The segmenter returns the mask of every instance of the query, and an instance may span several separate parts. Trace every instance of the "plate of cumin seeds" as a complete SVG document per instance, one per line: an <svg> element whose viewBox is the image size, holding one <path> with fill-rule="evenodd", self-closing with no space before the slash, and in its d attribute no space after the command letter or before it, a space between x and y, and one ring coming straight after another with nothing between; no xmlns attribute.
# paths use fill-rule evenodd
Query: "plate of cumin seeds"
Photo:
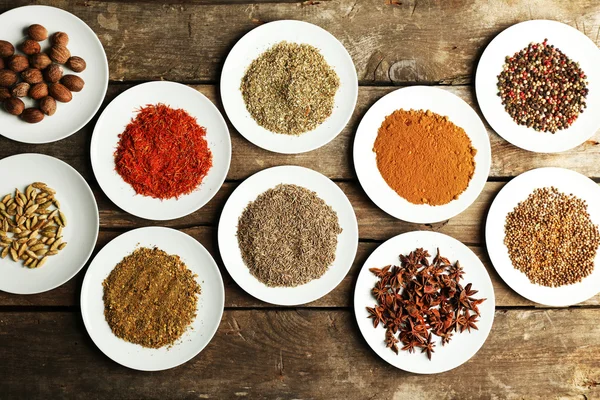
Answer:
<svg viewBox="0 0 600 400"><path fill-rule="evenodd" d="M335 138L346 126L355 108L358 92L357 74L351 57L342 44L332 34L317 26L303 21L283 20L264 24L252 30L237 42L230 52L223 66L220 87L222 102L228 117L234 126L247 140L260 147L277 153L292 154L307 152L323 146Z"/></svg>
<svg viewBox="0 0 600 400"><path fill-rule="evenodd" d="M235 190L226 203L219 222L218 233L219 250L227 270L240 287L259 300L278 305L298 305L317 300L333 290L347 275L356 254L358 243L358 228L356 216L350 202L340 188L326 177L310 169L296 166L281 166L264 170L248 178Z"/></svg>
<svg viewBox="0 0 600 400"><path fill-rule="evenodd" d="M531 301L553 307L570 306L590 299L600 291L600 186L589 178L572 170L560 168L538 168L521 174L505 185L495 198L488 213L485 230L486 244L491 261L501 278L516 292Z"/></svg>
<svg viewBox="0 0 600 400"><path fill-rule="evenodd" d="M194 238L177 230L161 227L147 227L130 231L119 236L106 245L93 260L86 274L81 291L81 307L84 324L94 343L112 360L129 368L146 371L155 371L169 369L185 363L200 353L213 337L220 323L224 308L224 287L220 272L210 253Z"/></svg>

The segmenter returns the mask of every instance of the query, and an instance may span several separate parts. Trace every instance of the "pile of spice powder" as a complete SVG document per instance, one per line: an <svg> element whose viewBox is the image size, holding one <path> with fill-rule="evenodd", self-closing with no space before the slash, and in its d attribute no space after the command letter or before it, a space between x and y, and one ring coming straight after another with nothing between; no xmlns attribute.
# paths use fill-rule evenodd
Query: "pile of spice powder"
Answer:
<svg viewBox="0 0 600 400"><path fill-rule="evenodd" d="M197 299L200 289L195 277L178 256L169 254L157 248L139 248L122 260L112 271L103 283L104 293L105 318L114 334L126 341L150 348L157 348L174 344L183 334L196 316Z"/></svg>
<svg viewBox="0 0 600 400"><path fill-rule="evenodd" d="M504 245L505 243L513 266L525 274L532 283L550 287L555 287L577 283L593 272L596 254L600 243L600 234L597 226L591 221L586 202L573 195L566 195L553 187L537 189L506 216Z"/></svg>
<svg viewBox="0 0 600 400"><path fill-rule="evenodd" d="M554 133L559 130L568 128L586 108L586 98L589 91L587 87L587 77L580 67L578 63L571 60L557 48L548 44L547 39L540 43L532 43L512 56L507 56L502 72L498 77L498 93L506 110L516 123L541 131Z"/></svg>
<svg viewBox="0 0 600 400"><path fill-rule="evenodd" d="M373 268L369 270L379 278L371 292L378 303L373 307L366 307L375 328L381 323L386 329L386 346L397 354L399 353L398 342L402 345L401 350L412 352L419 348L431 360L435 345L432 334L441 338L442 346L451 341L454 332L470 331L477 328L476 324L480 315L478 306L486 300L472 297L479 292L473 289L471 282L464 287L460 283L463 277L464 272L458 261L453 266L447 258L440 255L439 248L437 254L430 263L428 251L418 248L407 256L400 255L401 266L387 266L381 269Z"/></svg>
<svg viewBox="0 0 600 400"><path fill-rule="evenodd" d="M331 115L334 105L334 97L340 85L339 77L329 65L318 49L310 45L291 43L283 41L268 49L250 64L242 80L240 89L248 111L252 117L259 125L272 132L290 135L298 135L314 129L322 123Z"/></svg>
<svg viewBox="0 0 600 400"><path fill-rule="evenodd" d="M463 129L452 123L448 118L429 111L400 109L387 116L380 126L373 150L376 154L376 163L381 175L391 189L408 201L415 204L444 205L458 198L467 188L475 170L475 160L476 150L472 145L470 139Z"/></svg>
<svg viewBox="0 0 600 400"><path fill-rule="evenodd" d="M168 199L191 193L200 185L212 165L212 155L206 140L206 130L197 123L196 119L183 110L170 108L162 103L141 108L136 116L128 125L123 133L119 135L120 139L114 155L117 173L139 194L159 199Z"/></svg>
<svg viewBox="0 0 600 400"><path fill-rule="evenodd" d="M253 276L268 286L274 287L278 286L293 287L304 284L322 276L335 259L338 235L342 232L336 212L313 192L305 188L289 184L281 184L259 195L256 200L250 203L243 212L238 221L237 237L243 260Z"/></svg>

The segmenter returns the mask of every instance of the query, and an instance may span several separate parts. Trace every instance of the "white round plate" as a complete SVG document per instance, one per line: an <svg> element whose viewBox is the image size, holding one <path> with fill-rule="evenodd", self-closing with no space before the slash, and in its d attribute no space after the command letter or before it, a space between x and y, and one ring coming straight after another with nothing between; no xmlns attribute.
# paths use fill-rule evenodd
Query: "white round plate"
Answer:
<svg viewBox="0 0 600 400"><path fill-rule="evenodd" d="M356 216L350 202L340 188L326 177L310 169L296 166L279 166L260 171L247 179L237 187L225 204L219 223L218 232L218 241L220 253L227 270L239 286L252 296L267 303L286 306L304 304L319 299L335 288L347 275L356 254L358 243L358 228ZM238 219L248 204L256 199L258 195L279 184L294 184L313 191L336 211L342 232L338 237L335 261L321 277L303 285L295 287L268 287L252 275L244 262L238 245L237 234Z"/></svg>
<svg viewBox="0 0 600 400"><path fill-rule="evenodd" d="M422 374L432 374L448 371L461 365L473 357L482 346L487 338L493 324L495 309L495 297L492 283L487 271L477 256L466 246L454 238L436 232L422 231L415 231L396 236L383 243L370 255L359 273L354 295L354 309L360 331L371 348L383 359L397 368L410 372ZM376 301L371 292L378 279L369 269L374 268L382 268L388 265L400 265L399 254L406 255L418 248L424 248L433 258L437 253L438 247L441 254L453 263L459 261L465 272L464 277L461 281L464 287L469 283L473 283L473 290L479 290L475 297L488 299L479 306L481 314L477 323L478 330L460 333L455 332L450 342L443 346L439 337L432 335L435 345L432 361L428 359L426 354L416 351L412 353L400 350L398 355L385 346L385 329L381 324L375 329L366 308L376 306Z"/></svg>
<svg viewBox="0 0 600 400"><path fill-rule="evenodd" d="M119 207L132 215L151 220L168 220L183 217L201 208L215 195L224 182L229 169L231 158L231 143L228 128L220 112L210 100L199 92L187 86L178 83L163 81L156 81L138 85L126 91L113 100L103 112L94 129L91 144L91 161L94 173L104 193ZM206 139L212 155L212 166L199 187L190 194L181 196L177 199L162 200L136 194L132 186L125 182L116 171L114 156L119 140L119 136L136 115L141 107L162 103L176 109L182 109L197 119L198 124L206 129Z"/></svg>
<svg viewBox="0 0 600 400"><path fill-rule="evenodd" d="M201 352L211 340L219 326L224 308L224 287L220 272L213 258L201 244L189 235L173 229L161 227L146 227L127 232L110 241L95 257L87 271L81 291L81 308L84 324L91 338L101 351L114 361L129 368L145 371L156 371L172 368L187 362ZM148 348L128 342L115 336L107 322L104 315L103 288L102 283L121 260L139 247L156 247L170 254L179 255L190 271L197 275L196 280L201 285L201 293L198 297L197 315L182 337L174 345L155 349Z"/></svg>
<svg viewBox="0 0 600 400"><path fill-rule="evenodd" d="M341 132L348 122L355 108L358 91L358 83L356 71L352 59L346 49L335 37L325 30L315 25L306 22L290 20L282 20L264 24L252 30L239 40L231 50L223 66L220 88L222 101L226 114L234 126L247 140L264 149L277 153L292 154L307 152L319 148L332 140ZM240 90L241 81L249 65L264 52L281 41L309 44L317 48L340 78L340 86L336 94L334 106L331 116L315 129L298 136L274 133L258 125L248 112Z"/></svg>
<svg viewBox="0 0 600 400"><path fill-rule="evenodd" d="M33 294L48 291L62 285L76 275L86 263L95 247L99 229L99 214L95 198L87 183L76 170L62 161L52 157L40 154L22 154L5 158L0 161L0 171L11 171L4 174L0 183L0 196L14 193L15 187L23 192L30 183L42 181L57 191L56 198L60 201L61 209L69 221L63 232L64 241L69 244L57 255L49 258L44 267L33 269L25 268L22 262L16 263L9 256L0 260L0 290L17 294Z"/></svg>
<svg viewBox="0 0 600 400"><path fill-rule="evenodd" d="M490 126L502 137L514 145L533 152L548 153L565 151L574 148L589 139L600 127L600 120L597 116L600 106L600 52L595 43L580 31L568 25L554 21L542 20L531 20L513 25L496 36L482 54L477 67L475 83L477 99L482 112ZM539 132L516 123L505 110L498 95L497 82L507 56L513 55L533 42L542 43L547 37L548 43L556 46L573 61L578 62L588 78L589 93L587 99L587 108L568 129L553 134L549 132Z"/></svg>
<svg viewBox="0 0 600 400"><path fill-rule="evenodd" d="M579 283L553 288L531 283L525 274L514 268L508 254L508 250L504 243L506 217L517 206L519 202L524 201L536 188L553 187L566 194L572 194L587 202L589 215L594 224L600 224L600 187L590 179L576 172L567 169L557 168L539 168L524 173L513 179L503 187L494 200L488 213L485 230L486 244L490 258L495 268L504 281L515 291L522 296L534 302L555 307L569 306L586 300L592 297L600 291L600 248L596 256L593 272Z"/></svg>
<svg viewBox="0 0 600 400"><path fill-rule="evenodd" d="M488 134L481 120L476 113L466 102L446 90L422 86L413 86L396 90L379 99L367 112L359 124L353 147L354 164L360 184L373 202L384 211L395 218L414 223L431 223L443 221L458 215L473 203L482 191L488 177L491 163L491 150ZM379 128L386 117L399 109L430 110L435 113L448 117L456 125L464 129L477 153L475 157L475 172L467 188L458 198L445 205L437 206L413 204L403 198L390 188L379 172L376 161L376 155L373 149Z"/></svg>
<svg viewBox="0 0 600 400"><path fill-rule="evenodd" d="M31 24L39 23L48 29L49 36L58 31L66 32L69 36L68 48L73 56L81 56L86 62L87 68L82 73L74 73L63 65L64 73L79 75L85 82L85 87L81 92L73 93L73 100L68 103L57 103L57 111L53 116L44 118L40 123L30 124L0 109L0 134L8 138L19 142L37 144L53 142L63 139L77 132L88 123L98 110L104 99L107 90L109 75L107 58L101 43L96 35L87 24L72 14L61 9L47 6L35 5L12 9L0 15L0 38L10 42L16 47L27 38L25 31ZM29 98L22 98L27 107L35 106L35 102ZM50 47L49 40L41 42L43 52ZM21 54L17 49L17 54Z"/></svg>

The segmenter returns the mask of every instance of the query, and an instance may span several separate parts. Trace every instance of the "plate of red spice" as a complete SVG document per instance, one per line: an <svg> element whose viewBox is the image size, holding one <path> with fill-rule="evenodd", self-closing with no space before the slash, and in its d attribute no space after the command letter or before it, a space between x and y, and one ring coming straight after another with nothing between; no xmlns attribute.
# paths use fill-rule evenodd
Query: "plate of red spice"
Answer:
<svg viewBox="0 0 600 400"><path fill-rule="evenodd" d="M482 112L490 126L502 137L516 146L534 152L551 153L569 150L588 140L600 127L600 120L597 116L600 105L600 51L594 42L578 29L556 21L534 20L520 23L510 27L496 36L484 51L478 64L475 83L477 99Z"/></svg>
<svg viewBox="0 0 600 400"><path fill-rule="evenodd" d="M224 182L231 161L231 143L228 128L218 109L206 96L188 86L171 82L150 82L133 87L120 95L104 110L94 130L91 145L91 162L96 177L105 194L119 207L131 214L151 220L167 220L182 217L199 209L213 197Z"/></svg>
<svg viewBox="0 0 600 400"><path fill-rule="evenodd" d="M492 283L487 271L477 256L465 245L453 238L436 232L418 231L399 235L383 243L369 257L359 273L354 295L355 313L360 330L370 347L382 358L393 366L413 373L430 374L444 372L460 366L476 354L487 339L494 320L495 298Z"/></svg>

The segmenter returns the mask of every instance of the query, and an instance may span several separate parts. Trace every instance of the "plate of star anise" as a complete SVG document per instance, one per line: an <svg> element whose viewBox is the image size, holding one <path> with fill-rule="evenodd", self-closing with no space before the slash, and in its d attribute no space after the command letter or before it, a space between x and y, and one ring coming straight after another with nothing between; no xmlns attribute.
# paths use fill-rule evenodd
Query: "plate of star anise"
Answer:
<svg viewBox="0 0 600 400"><path fill-rule="evenodd" d="M466 246L457 240L443 234L426 231L418 231L399 235L387 241L377 248L366 261L359 275L354 296L355 313L361 332L372 349L383 359L396 367L410 372L427 374L444 372L459 366L474 356L484 343L492 327L495 308L495 298L491 279L479 258Z"/></svg>

